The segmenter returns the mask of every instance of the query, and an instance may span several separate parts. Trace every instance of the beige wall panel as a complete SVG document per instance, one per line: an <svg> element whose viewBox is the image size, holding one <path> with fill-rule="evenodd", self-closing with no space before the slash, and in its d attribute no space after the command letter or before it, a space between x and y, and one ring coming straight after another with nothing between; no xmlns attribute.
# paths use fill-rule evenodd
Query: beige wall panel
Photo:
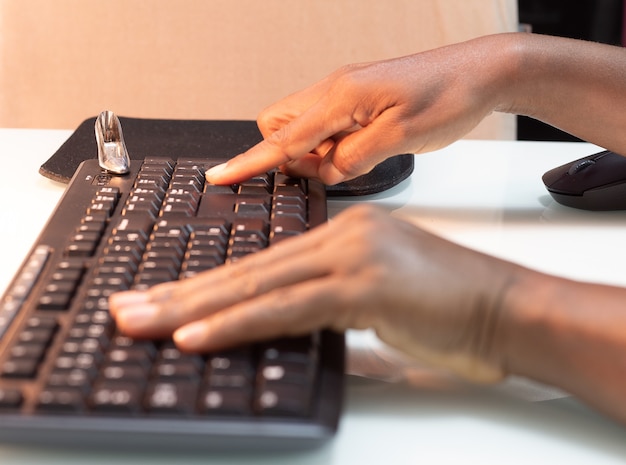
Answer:
<svg viewBox="0 0 626 465"><path fill-rule="evenodd" d="M0 0L0 127L74 128L84 119L108 108L123 116L171 118L226 119L254 119L261 109L284 96L316 81L343 64L400 56L485 34L514 30L517 26L517 6L514 0L181 0L174 1L156 0ZM474 137L514 137L514 121L501 115L496 115L473 133Z"/></svg>

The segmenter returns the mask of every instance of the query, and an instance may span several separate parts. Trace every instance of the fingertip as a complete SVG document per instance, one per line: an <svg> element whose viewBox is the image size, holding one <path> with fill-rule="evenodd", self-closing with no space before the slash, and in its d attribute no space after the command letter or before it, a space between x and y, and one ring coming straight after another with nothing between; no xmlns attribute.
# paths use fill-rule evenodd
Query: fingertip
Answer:
<svg viewBox="0 0 626 465"><path fill-rule="evenodd" d="M185 325L177 329L173 334L173 339L176 345L183 350L192 352L196 352L207 349L208 334L207 333L205 324L200 321L196 321Z"/></svg>
<svg viewBox="0 0 626 465"><path fill-rule="evenodd" d="M154 325L158 322L159 312L158 306L148 303L141 304L139 303L132 306L120 308L114 316L117 325L123 333L138 334L148 333L154 330Z"/></svg>
<svg viewBox="0 0 626 465"><path fill-rule="evenodd" d="M220 184L220 182L227 171L227 163L223 163L212 167L205 172L205 177L208 182L214 184Z"/></svg>
<svg viewBox="0 0 626 465"><path fill-rule="evenodd" d="M149 301L149 297L147 293L142 291L125 291L112 294L109 298L109 311L114 317L119 311L131 306L140 305L147 303Z"/></svg>

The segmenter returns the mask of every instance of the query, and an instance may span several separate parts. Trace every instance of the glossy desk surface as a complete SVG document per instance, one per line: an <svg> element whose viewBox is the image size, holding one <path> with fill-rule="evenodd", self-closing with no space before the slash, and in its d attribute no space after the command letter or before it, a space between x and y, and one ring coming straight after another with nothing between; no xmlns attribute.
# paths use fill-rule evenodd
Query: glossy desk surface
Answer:
<svg viewBox="0 0 626 465"><path fill-rule="evenodd" d="M413 368L413 382L392 382L348 376L345 410L337 437L319 449L297 452L245 453L194 453L174 450L170 455L152 451L76 450L29 447L0 443L0 462L4 464L107 464L111 463L180 464L362 464L529 464L626 464L626 429L593 412L575 400L550 389L515 380L502 386L479 388L441 382L441 377ZM411 178L388 192L365 198L329 201L331 216L357 201L374 202L454 241L541 270L573 278L622 285L626 285L626 212L596 213L572 210L552 202L541 181L541 175L550 168L598 150L592 145L575 143L479 141L461 141L441 151L416 157L415 171ZM6 166L0 186L0 257L0 289L5 289L61 195L65 186L38 175L38 167L70 136L70 131L0 129L0 152ZM349 333L349 350L357 371L373 370L358 364L360 354L375 354L373 360L389 360L388 353L363 333ZM407 370L387 367L383 375L400 378Z"/></svg>

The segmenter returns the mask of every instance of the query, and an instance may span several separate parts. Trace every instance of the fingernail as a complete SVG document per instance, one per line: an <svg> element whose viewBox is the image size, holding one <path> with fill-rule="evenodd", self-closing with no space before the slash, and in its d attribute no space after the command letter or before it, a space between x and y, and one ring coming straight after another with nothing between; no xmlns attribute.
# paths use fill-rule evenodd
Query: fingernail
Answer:
<svg viewBox="0 0 626 465"><path fill-rule="evenodd" d="M146 292L138 291L123 291L111 295L109 299L109 305L111 313L115 313L121 308L128 307L132 307L136 305L144 304L148 302L148 295Z"/></svg>
<svg viewBox="0 0 626 465"><path fill-rule="evenodd" d="M158 315L159 311L159 307L156 305L147 303L149 304L138 304L124 308L118 311L116 317L119 325L125 328L142 328L151 325Z"/></svg>
<svg viewBox="0 0 626 465"><path fill-rule="evenodd" d="M173 337L175 343L181 347L189 350L193 350L203 344L205 337L205 326L200 322L194 322L181 327L174 332Z"/></svg>
<svg viewBox="0 0 626 465"><path fill-rule="evenodd" d="M211 168L206 171L205 174L207 181L212 182L212 180L215 180L219 178L219 177L224 171L226 169L227 163L222 163Z"/></svg>
<svg viewBox="0 0 626 465"><path fill-rule="evenodd" d="M120 306L132 305L140 303L144 303L148 301L148 293L141 291L121 291L123 292L118 292L111 295L110 299Z"/></svg>

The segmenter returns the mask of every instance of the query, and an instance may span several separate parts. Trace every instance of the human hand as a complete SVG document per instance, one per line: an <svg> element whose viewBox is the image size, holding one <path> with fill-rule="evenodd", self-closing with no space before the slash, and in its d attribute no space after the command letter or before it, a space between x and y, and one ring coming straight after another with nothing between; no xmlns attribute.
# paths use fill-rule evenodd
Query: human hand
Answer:
<svg viewBox="0 0 626 465"><path fill-rule="evenodd" d="M348 210L330 222L307 233L240 260L185 280L156 286L145 292L131 291L110 296L110 309L121 331L133 337L144 338L172 337L181 349L194 352L219 350L235 345L277 337L298 335L324 328L337 330L373 328L383 341L423 361L448 368L475 381L494 381L502 376L502 365L496 330L498 326L501 298L513 266L448 242L372 206L362 205Z"/></svg>
<svg viewBox="0 0 626 465"><path fill-rule="evenodd" d="M234 183L279 166L288 174L319 179L326 184L335 184L364 174L388 157L402 153L420 153L439 149L464 136L495 108L504 68L496 65L504 41L488 37L405 57L372 63L345 66L313 86L290 96L270 107L261 114L257 122L265 140L243 154L207 172L207 181L217 184Z"/></svg>

